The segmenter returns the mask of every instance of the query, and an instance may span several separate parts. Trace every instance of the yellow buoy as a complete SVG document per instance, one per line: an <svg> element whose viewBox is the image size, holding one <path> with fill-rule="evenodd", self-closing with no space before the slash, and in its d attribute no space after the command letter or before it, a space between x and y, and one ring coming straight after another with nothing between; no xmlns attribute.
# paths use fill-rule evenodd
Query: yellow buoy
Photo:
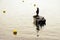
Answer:
<svg viewBox="0 0 60 40"><path fill-rule="evenodd" d="M13 35L17 35L17 30L15 28L13 31Z"/></svg>

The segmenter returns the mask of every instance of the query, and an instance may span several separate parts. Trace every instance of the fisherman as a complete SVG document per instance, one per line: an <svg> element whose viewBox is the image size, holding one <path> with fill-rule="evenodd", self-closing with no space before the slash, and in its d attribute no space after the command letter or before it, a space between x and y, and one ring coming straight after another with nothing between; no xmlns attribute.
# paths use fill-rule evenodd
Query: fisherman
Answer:
<svg viewBox="0 0 60 40"><path fill-rule="evenodd" d="M40 29L39 30L40 27L43 28L41 27L47 24L45 23L46 21L44 17L40 16L39 15L39 8L37 7L36 15L33 16L34 20L34 22L33 22L36 27L36 30L39 31Z"/></svg>
<svg viewBox="0 0 60 40"><path fill-rule="evenodd" d="M40 18L39 17L39 8L37 7L36 15L33 16L34 20L34 24L35 24L37 30L39 30L39 24L38 23Z"/></svg>

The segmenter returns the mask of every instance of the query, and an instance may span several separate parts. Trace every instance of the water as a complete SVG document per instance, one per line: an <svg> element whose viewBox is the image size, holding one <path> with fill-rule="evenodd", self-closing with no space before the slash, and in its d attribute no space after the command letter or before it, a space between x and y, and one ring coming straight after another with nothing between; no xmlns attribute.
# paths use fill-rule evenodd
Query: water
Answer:
<svg viewBox="0 0 60 40"><path fill-rule="evenodd" d="M24 0L24 2L21 1L23 0L0 0L0 40L60 40L60 7L59 3L60 5L60 0L37 0L39 1L35 0ZM39 33L39 37L35 36L37 35L35 27L33 24L33 20L32 16L35 15L36 7L38 6L40 9L40 15L46 17L44 18L48 21L46 21L46 26L42 28L40 32ZM16 29L17 31L17 35L15 35L17 36L13 35L13 30ZM39 4L35 7L33 5L35 4ZM4 9L6 12L7 13L3 13Z"/></svg>

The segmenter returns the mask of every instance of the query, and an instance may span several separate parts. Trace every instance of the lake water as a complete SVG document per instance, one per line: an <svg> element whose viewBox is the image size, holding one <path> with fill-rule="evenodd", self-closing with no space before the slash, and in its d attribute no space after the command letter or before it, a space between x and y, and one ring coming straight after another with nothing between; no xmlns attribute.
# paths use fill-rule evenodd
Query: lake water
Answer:
<svg viewBox="0 0 60 40"><path fill-rule="evenodd" d="M60 0L0 0L0 40L60 40ZM35 36L37 35L36 30L36 28L33 24L33 17L32 16L36 14L35 12L37 7L41 8L40 9L40 14L38 14L44 17L45 17L46 21L46 26L45 26L41 29L39 33L39 37ZM17 35L13 35L13 30L16 30L17 31ZM3 13L3 11L6 11L6 13ZM34 4L36 4L35 8L34 5ZM22 2L23 1L25 2Z"/></svg>

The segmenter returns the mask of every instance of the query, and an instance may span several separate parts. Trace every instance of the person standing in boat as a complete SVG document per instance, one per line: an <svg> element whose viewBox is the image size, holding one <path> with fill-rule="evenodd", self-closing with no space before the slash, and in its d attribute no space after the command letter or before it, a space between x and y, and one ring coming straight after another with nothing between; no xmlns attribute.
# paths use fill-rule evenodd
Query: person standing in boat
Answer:
<svg viewBox="0 0 60 40"><path fill-rule="evenodd" d="M44 17L40 16L39 15L39 8L37 6L36 15L33 16L34 20L33 24L36 26L36 30L39 31L40 29L39 30L40 27L43 28L41 27L47 24L45 23L46 21Z"/></svg>
<svg viewBox="0 0 60 40"><path fill-rule="evenodd" d="M39 30L39 24L38 26L39 18L39 8L37 7L36 15L33 16L34 20L34 22L33 22L36 27L36 30Z"/></svg>

